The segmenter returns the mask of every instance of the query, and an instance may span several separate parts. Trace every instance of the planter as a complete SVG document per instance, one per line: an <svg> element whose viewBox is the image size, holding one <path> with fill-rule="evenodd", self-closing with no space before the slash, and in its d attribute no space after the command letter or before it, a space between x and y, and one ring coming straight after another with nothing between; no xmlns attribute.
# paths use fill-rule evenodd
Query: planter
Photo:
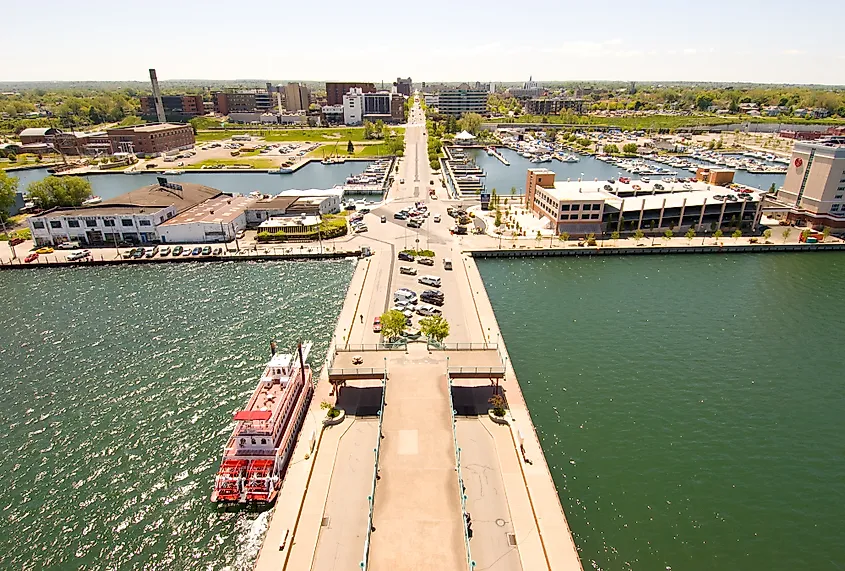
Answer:
<svg viewBox="0 0 845 571"><path fill-rule="evenodd" d="M508 410L505 411L505 416L498 416L494 414L493 409L488 409L488 417L494 422L498 424L505 425L509 424L507 418Z"/></svg>
<svg viewBox="0 0 845 571"><path fill-rule="evenodd" d="M330 426L337 425L343 422L345 418L346 414L343 409L339 409L339 413L337 417L331 418L327 416L323 421L323 426Z"/></svg>

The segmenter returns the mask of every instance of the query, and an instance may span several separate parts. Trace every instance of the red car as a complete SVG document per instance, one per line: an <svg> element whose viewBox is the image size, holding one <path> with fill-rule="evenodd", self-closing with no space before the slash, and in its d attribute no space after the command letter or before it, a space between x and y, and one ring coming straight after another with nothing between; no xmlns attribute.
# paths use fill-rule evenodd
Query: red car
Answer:
<svg viewBox="0 0 845 571"><path fill-rule="evenodd" d="M33 252L26 256L25 260L26 264L34 261L38 259L39 255L37 252Z"/></svg>
<svg viewBox="0 0 845 571"><path fill-rule="evenodd" d="M10 241L10 245L12 246L16 246L24 242L24 239L17 237L16 238L12 238Z"/></svg>
<svg viewBox="0 0 845 571"><path fill-rule="evenodd" d="M376 334L377 333L381 332L382 328L382 325L380 317L375 317L373 324L373 330Z"/></svg>

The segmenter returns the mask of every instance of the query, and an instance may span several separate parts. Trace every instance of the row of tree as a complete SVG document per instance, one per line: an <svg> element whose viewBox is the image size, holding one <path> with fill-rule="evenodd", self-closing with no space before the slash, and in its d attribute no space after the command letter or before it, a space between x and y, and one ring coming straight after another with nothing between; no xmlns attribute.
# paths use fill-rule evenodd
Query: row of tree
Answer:
<svg viewBox="0 0 845 571"><path fill-rule="evenodd" d="M31 182L27 187L27 191L31 200L40 208L45 209L56 207L80 207L84 201L92 196L91 184L83 178L72 176L49 176L43 179ZM0 216L4 221L8 216L9 209L15 202L15 196L18 191L19 181L17 177L9 176L6 171L0 170Z"/></svg>

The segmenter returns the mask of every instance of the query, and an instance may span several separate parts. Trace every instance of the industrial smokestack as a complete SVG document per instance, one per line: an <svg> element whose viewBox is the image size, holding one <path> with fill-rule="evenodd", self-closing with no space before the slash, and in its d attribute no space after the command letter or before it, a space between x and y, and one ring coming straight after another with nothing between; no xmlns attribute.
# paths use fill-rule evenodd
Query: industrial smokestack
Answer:
<svg viewBox="0 0 845 571"><path fill-rule="evenodd" d="M149 69L150 78L152 87L152 92L155 102L156 111L158 122L162 123L166 123L166 118L160 90L155 69Z"/></svg>

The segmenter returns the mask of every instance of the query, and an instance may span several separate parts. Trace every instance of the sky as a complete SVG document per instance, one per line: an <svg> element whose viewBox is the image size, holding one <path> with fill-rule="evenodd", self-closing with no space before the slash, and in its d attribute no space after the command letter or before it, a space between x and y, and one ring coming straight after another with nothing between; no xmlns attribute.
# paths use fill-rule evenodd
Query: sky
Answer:
<svg viewBox="0 0 845 571"><path fill-rule="evenodd" d="M532 0L524 3L511 0L428 0L424 2L357 2L326 0L319 2L258 2L240 9L232 0L115 2L111 0L40 0L36 5L12 0L3 8L4 20L19 24L4 26L3 44L18 56L1 58L0 81L148 80L148 68L157 68L159 79L229 79L394 81L399 75L419 81L525 81L530 76L539 81L609 80L845 84L845 43L841 42L842 1L818 0L808 5L780 0L746 0L698 2Z"/></svg>

